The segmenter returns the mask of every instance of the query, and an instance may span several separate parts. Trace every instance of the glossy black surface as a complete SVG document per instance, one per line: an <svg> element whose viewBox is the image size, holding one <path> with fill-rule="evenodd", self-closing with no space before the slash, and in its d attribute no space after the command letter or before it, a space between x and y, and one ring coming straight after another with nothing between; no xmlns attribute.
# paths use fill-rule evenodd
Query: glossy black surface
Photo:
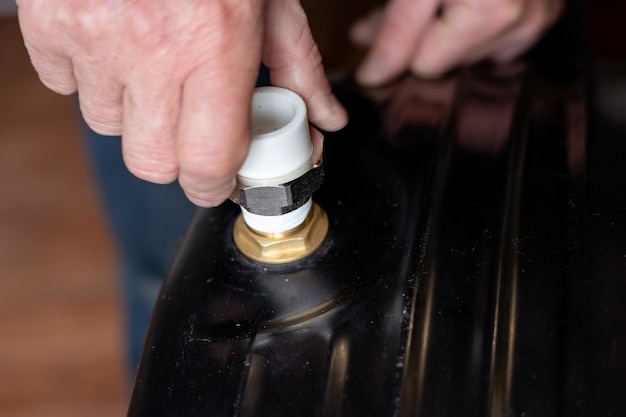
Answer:
<svg viewBox="0 0 626 417"><path fill-rule="evenodd" d="M626 414L626 168L626 112L616 91L626 86L626 66L613 62L585 68L576 49L565 48L558 34L537 51L532 64L503 68L477 67L431 83L407 77L383 89L363 92L346 81L337 90L350 112L351 122L346 129L325 139L326 183L314 198L330 216L330 235L320 251L307 259L284 266L261 265L245 259L232 244L232 224L239 208L231 204L197 213L167 277L154 316L132 398L129 416L620 416Z"/></svg>
<svg viewBox="0 0 626 417"><path fill-rule="evenodd" d="M425 233L428 206L423 197L430 194L430 176L438 145L435 134L412 149L399 143L393 146L378 140L376 113L364 99L358 99L372 122L357 124L345 131L345 136L329 139L325 163L327 184L316 196L316 200L327 212L331 222L329 236L320 250L308 259L284 266L263 265L247 260L232 244L232 224L239 208L231 204L198 213L163 290L143 362L153 364L141 368L131 414L142 412L146 415L319 415L348 413L352 415L391 415L400 391L413 285L417 272L419 247Z"/></svg>

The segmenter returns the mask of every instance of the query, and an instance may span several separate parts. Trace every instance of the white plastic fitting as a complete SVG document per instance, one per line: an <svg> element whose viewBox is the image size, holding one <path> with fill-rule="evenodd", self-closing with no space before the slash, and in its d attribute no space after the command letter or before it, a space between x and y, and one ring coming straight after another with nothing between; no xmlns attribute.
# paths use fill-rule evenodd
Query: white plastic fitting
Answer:
<svg viewBox="0 0 626 417"><path fill-rule="evenodd" d="M251 114L252 139L248 155L238 174L238 181L244 186L273 185L283 184L305 174L313 165L311 160L313 149L310 137L306 106L301 97L289 90L276 87L261 87L256 89L252 97ZM306 219L312 204L310 199L306 204L291 212L277 216L265 216L251 213L242 207L243 218L247 225L254 230L267 233L281 233L299 226Z"/></svg>

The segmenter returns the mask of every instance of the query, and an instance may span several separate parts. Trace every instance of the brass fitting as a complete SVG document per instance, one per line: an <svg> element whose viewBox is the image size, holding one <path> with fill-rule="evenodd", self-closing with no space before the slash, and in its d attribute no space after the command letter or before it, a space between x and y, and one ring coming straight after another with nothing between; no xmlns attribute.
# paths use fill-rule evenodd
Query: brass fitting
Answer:
<svg viewBox="0 0 626 417"><path fill-rule="evenodd" d="M282 233L265 233L254 230L245 223L241 214L236 219L233 230L233 238L236 246L244 255L255 261L270 264L282 264L292 262L303 258L311 254L321 246L327 234L329 226L328 217L321 207L314 203L304 223L295 228Z"/></svg>

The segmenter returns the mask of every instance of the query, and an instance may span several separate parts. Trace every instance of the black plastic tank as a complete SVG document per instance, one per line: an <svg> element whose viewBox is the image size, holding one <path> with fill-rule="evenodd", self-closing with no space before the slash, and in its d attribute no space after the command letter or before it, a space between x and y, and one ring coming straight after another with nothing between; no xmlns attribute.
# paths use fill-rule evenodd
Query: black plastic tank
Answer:
<svg viewBox="0 0 626 417"><path fill-rule="evenodd" d="M197 212L166 277L146 342L128 415L134 417L179 416L620 416L626 414L626 230L626 111L598 94L626 84L626 65L616 72L616 64L587 67L570 35L577 26L568 20L523 64L497 68L484 66L466 69L438 81L422 81L408 76L377 90L361 90L348 79L336 85L337 94L349 109L351 123L343 131L325 136L325 184L313 197L330 217L329 235L319 250L305 259L285 265L267 265L248 260L233 244L232 227L240 208L231 203Z"/></svg>

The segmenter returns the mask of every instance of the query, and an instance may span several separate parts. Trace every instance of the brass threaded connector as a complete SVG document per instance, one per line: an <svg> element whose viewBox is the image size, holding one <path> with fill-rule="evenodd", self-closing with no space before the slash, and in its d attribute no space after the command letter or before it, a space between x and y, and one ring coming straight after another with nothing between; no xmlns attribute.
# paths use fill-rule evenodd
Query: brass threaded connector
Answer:
<svg viewBox="0 0 626 417"><path fill-rule="evenodd" d="M321 246L328 232L329 224L327 215L319 205L314 203L304 223L293 229L282 233L265 233L253 230L244 221L241 215L236 219L233 230L233 238L236 246L247 257L258 262L270 264L282 264L297 261L311 254Z"/></svg>

